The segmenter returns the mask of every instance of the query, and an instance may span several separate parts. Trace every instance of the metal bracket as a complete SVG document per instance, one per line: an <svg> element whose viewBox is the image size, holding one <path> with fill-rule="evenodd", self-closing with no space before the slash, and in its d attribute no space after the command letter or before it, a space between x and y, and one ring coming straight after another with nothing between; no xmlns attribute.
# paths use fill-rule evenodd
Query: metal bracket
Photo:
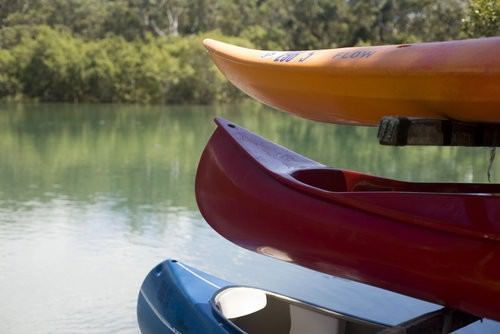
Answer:
<svg viewBox="0 0 500 334"><path fill-rule="evenodd" d="M412 145L456 146L488 147L495 147L500 146L500 124L486 123L472 123L449 120L425 119L401 117L384 117L379 124L378 137L380 144L385 145L397 146Z"/></svg>
<svg viewBox="0 0 500 334"><path fill-rule="evenodd" d="M457 330L482 319L478 317L461 311L445 308L443 308L438 310L424 314L415 318L411 319L396 326L380 331L378 334L446 334Z"/></svg>

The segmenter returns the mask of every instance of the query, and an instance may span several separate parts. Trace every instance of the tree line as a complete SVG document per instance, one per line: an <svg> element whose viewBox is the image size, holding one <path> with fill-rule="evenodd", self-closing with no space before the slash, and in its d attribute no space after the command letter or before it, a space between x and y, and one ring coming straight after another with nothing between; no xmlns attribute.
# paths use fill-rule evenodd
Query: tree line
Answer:
<svg viewBox="0 0 500 334"><path fill-rule="evenodd" d="M264 49L313 49L352 46L420 42L500 35L500 0L332 0L120 0L0 0L0 98L17 99L35 99L45 101L73 101L152 103L195 103L204 104L237 99L242 96L224 80L209 60L201 45L202 38L210 37L249 47Z"/></svg>

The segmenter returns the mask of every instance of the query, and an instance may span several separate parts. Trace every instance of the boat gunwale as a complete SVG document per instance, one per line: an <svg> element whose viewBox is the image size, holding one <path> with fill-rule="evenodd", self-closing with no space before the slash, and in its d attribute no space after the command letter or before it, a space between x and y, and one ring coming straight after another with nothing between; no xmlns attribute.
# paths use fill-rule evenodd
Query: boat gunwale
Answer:
<svg viewBox="0 0 500 334"><path fill-rule="evenodd" d="M393 64L379 63L375 66L360 63L355 66L335 66L335 62L326 63L327 59L332 60L334 56L341 52L346 52L362 50L381 51L386 55L391 52L407 51L408 47L427 48L434 46L438 48L455 47L472 47L464 44L471 44L494 40L500 44L500 36L458 40L414 43L406 44L391 44L383 45L343 47L327 49L301 50L263 50L244 47L231 44L208 38L202 41L209 54L230 62L254 68L259 67L278 69L288 72L322 73L326 70L334 71L338 74L345 74L351 77L358 75L364 77L371 74L382 77L386 75L385 71L389 70L392 75L398 74L405 77L412 76L430 76L438 77L444 74L459 76L477 76L494 76L500 74L500 67L484 67L483 71L455 68L443 67L441 63L437 62L432 66L424 67L402 62L397 65ZM262 54L269 53L281 54L294 53L312 53L310 52L328 54L321 64L312 64L304 62L271 62L263 61ZM362 70L357 74L353 69ZM252 59L251 54L259 57Z"/></svg>
<svg viewBox="0 0 500 334"><path fill-rule="evenodd" d="M443 224L434 219L418 217L392 209L387 209L375 204L361 203L351 198L346 198L342 195L351 194L387 194L387 191L337 192L325 190L305 183L290 175L299 170L303 170L307 168L297 168L290 172L279 172L267 168L259 161L237 140L235 136L227 127L237 130L241 133L252 136L261 141L268 141L248 130L220 117L216 117L215 122L220 130L227 134L236 145L256 166L281 184L301 193L305 192L310 196L316 199L330 203L335 202L335 204L392 219L404 225L410 223L414 226L417 226L425 229L429 228L444 233L451 233L466 237L480 239L484 241L495 242L500 242L500 232L485 232L448 224ZM447 193L425 192L418 192L419 196L444 196L453 198L462 197L469 197L474 198L481 197L485 197L484 193ZM311 162L311 168L328 168L327 166L310 159L306 158L299 154L279 145L273 143L274 147L278 147L289 155L299 156ZM392 194L411 195L416 196L416 192L391 191ZM499 197L489 193L488 197ZM392 179L386 179L391 181L406 182ZM336 169L342 171L348 171L350 170ZM365 175L369 174L360 173Z"/></svg>
<svg viewBox="0 0 500 334"><path fill-rule="evenodd" d="M209 303L212 309L217 315L219 317L235 328L241 331L241 329L230 320L223 315L217 304L216 298L217 298L219 294L229 289L240 288L249 288L261 291L266 294L285 301L289 303L289 305L293 305L322 314L330 316L333 315L337 318L348 321L354 321L361 324L390 328L391 325L373 320L371 320L353 315L348 313L345 313L329 309L320 305L295 298L275 292L253 286L232 284L221 288L215 292L211 298Z"/></svg>

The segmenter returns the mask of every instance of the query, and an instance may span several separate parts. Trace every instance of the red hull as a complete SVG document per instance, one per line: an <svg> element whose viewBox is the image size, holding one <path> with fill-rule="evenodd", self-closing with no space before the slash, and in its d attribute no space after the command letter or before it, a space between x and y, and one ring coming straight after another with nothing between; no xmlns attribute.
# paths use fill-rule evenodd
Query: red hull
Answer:
<svg viewBox="0 0 500 334"><path fill-rule="evenodd" d="M272 143L224 120L218 119L218 128L209 141L200 161L196 181L196 195L200 210L209 224L224 237L245 248L305 266L323 272L351 279L465 311L476 315L500 320L500 195L500 185L480 184L424 183L401 182L348 171L329 168Z"/></svg>

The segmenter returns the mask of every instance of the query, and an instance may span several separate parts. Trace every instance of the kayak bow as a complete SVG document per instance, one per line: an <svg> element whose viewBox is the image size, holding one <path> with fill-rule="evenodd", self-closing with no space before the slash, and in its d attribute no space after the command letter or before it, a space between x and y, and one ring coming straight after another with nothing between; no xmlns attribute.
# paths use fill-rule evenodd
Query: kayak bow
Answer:
<svg viewBox="0 0 500 334"><path fill-rule="evenodd" d="M345 48L325 50L301 51L263 51L243 48L209 39L203 41L213 61L230 82L249 95L272 107L310 119L325 122L367 125L377 125L383 116L402 116L432 119L450 119L468 122L481 122L500 123L500 37L478 39L412 44Z"/></svg>

